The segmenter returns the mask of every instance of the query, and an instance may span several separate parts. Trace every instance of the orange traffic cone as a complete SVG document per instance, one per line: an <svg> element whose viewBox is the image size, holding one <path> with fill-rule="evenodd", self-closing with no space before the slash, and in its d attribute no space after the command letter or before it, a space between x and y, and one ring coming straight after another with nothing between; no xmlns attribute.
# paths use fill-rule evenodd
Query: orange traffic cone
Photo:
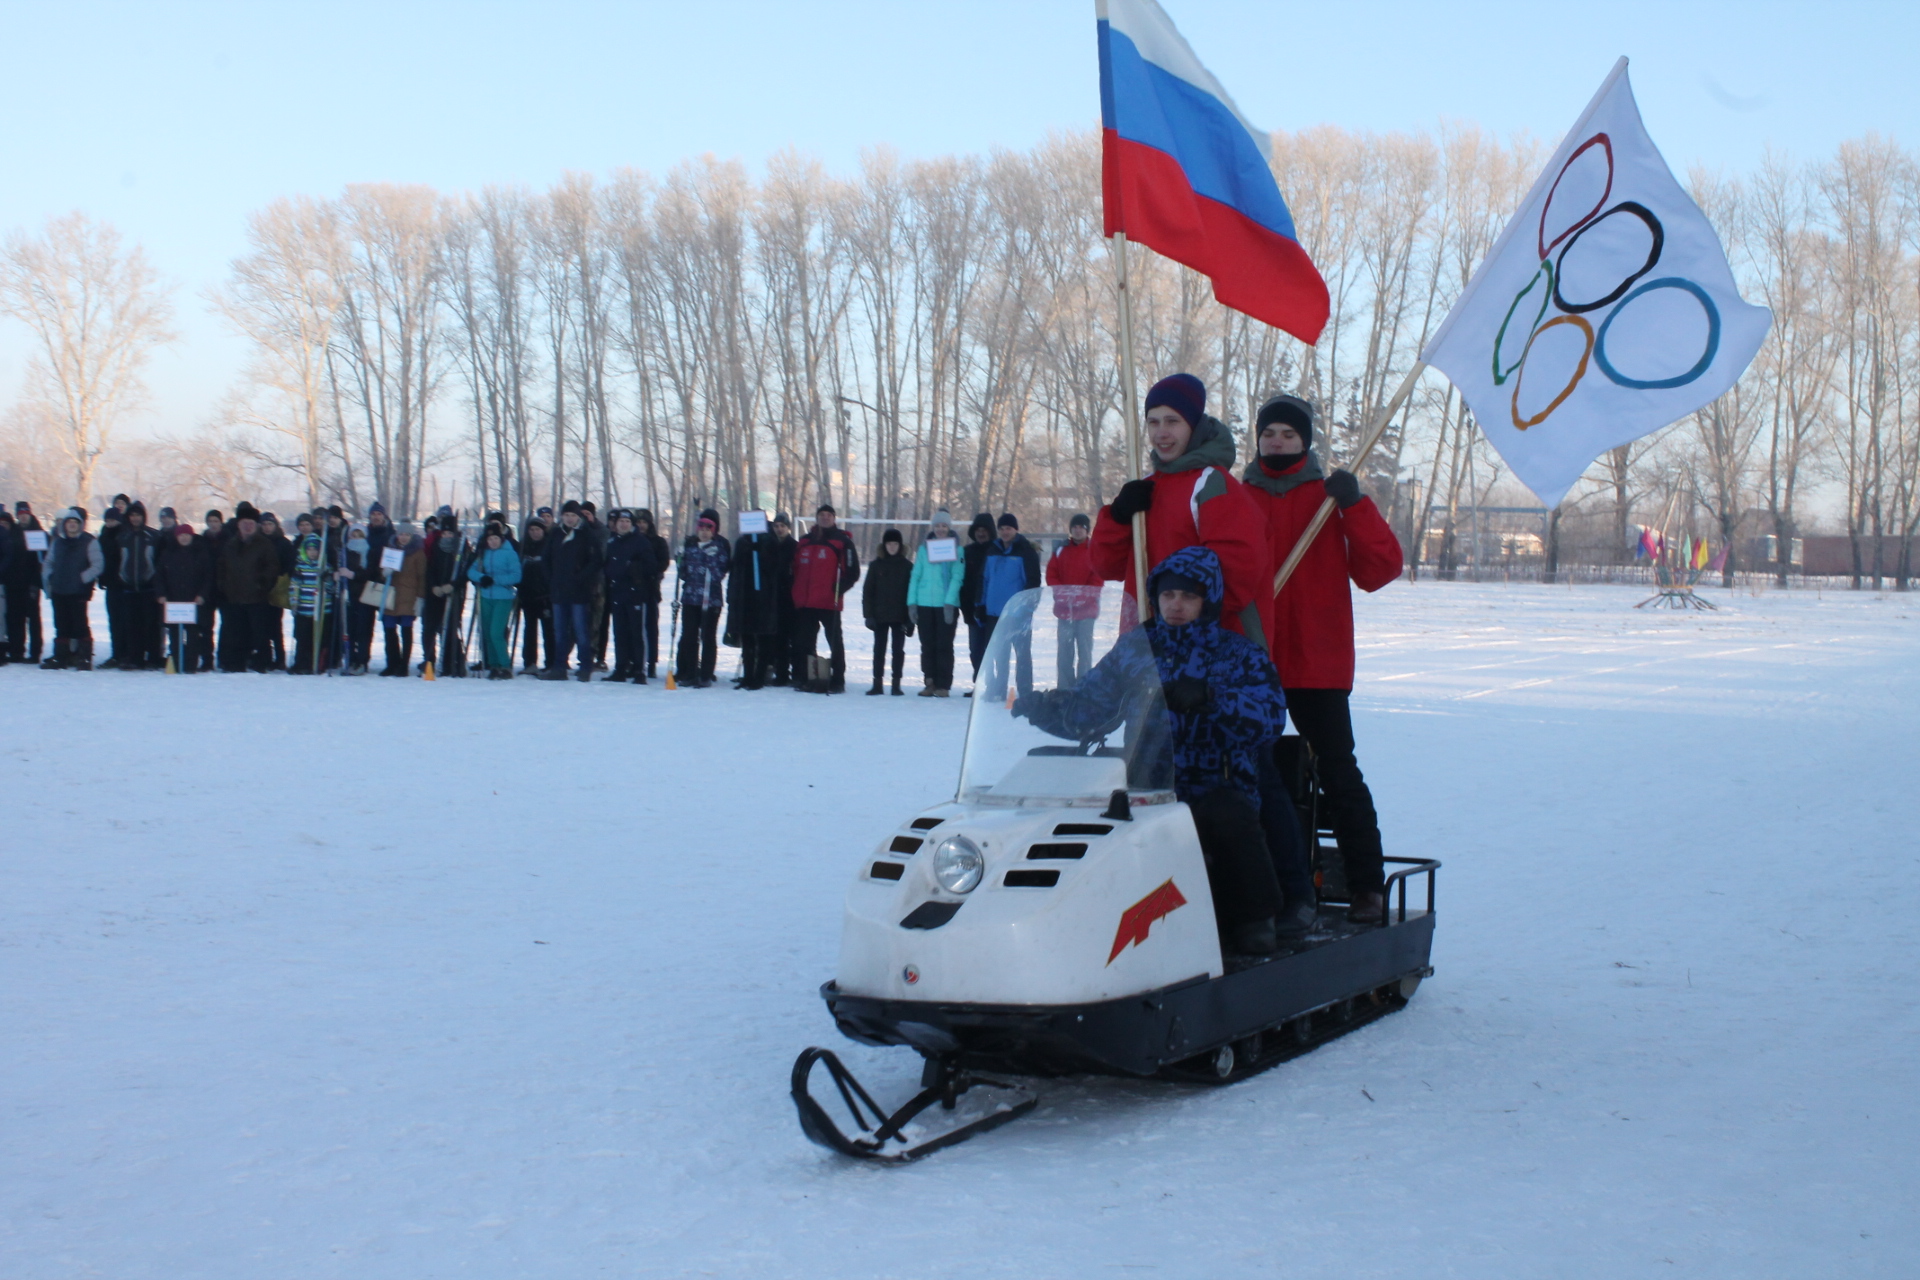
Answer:
<svg viewBox="0 0 1920 1280"><path fill-rule="evenodd" d="M423 678L428 681L432 681L436 679L433 663L429 661L424 665Z"/></svg>

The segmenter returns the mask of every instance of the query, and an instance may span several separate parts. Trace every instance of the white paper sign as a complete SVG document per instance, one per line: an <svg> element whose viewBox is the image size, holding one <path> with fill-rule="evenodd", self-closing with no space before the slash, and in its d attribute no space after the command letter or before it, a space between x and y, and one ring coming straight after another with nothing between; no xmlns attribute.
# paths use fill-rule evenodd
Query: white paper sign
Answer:
<svg viewBox="0 0 1920 1280"><path fill-rule="evenodd" d="M930 539L926 544L929 561L936 563L948 563L957 560L957 540L953 538Z"/></svg>
<svg viewBox="0 0 1920 1280"><path fill-rule="evenodd" d="M383 549L381 557L381 566L383 570L392 571L397 571L402 568L405 557L405 550L401 548L389 547Z"/></svg>
<svg viewBox="0 0 1920 1280"><path fill-rule="evenodd" d="M764 510L751 510L738 513L739 532L743 535L768 533L769 529L768 516Z"/></svg>
<svg viewBox="0 0 1920 1280"><path fill-rule="evenodd" d="M164 604L166 626L182 624L191 625L197 624L197 606L191 602L178 603L169 601Z"/></svg>
<svg viewBox="0 0 1920 1280"><path fill-rule="evenodd" d="M25 543L27 550L35 552L42 552L48 550L49 540L47 533L37 530L27 530L25 534Z"/></svg>

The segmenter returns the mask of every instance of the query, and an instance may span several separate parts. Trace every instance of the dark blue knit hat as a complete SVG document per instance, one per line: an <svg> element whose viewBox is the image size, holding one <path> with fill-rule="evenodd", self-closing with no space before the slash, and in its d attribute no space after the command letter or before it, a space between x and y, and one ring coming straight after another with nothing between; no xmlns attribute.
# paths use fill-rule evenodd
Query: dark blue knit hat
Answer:
<svg viewBox="0 0 1920 1280"><path fill-rule="evenodd" d="M1159 380L1151 387L1145 399L1145 412L1163 406L1172 408L1188 421L1190 426L1198 426L1205 412L1206 391L1203 383L1191 374L1178 373Z"/></svg>

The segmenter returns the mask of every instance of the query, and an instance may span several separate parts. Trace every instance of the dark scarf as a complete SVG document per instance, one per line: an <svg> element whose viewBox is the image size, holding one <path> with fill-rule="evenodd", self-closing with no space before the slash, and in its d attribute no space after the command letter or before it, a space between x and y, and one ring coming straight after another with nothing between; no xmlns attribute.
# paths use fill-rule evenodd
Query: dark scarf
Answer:
<svg viewBox="0 0 1920 1280"><path fill-rule="evenodd" d="M1310 448L1299 459L1278 470L1270 469L1267 458L1258 456L1244 468L1242 478L1244 483L1260 488L1281 497L1300 485L1310 481L1324 479L1324 474L1317 456Z"/></svg>

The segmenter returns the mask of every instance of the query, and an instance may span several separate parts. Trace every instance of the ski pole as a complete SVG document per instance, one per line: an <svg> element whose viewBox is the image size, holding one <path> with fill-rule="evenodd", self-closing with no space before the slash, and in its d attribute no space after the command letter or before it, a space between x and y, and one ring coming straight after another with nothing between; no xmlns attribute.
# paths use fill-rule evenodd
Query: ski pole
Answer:
<svg viewBox="0 0 1920 1280"><path fill-rule="evenodd" d="M665 687L670 691L678 688L675 676L675 669L677 665L677 641L681 607L681 596L684 580L676 571L676 587L671 612L668 661L669 667Z"/></svg>

